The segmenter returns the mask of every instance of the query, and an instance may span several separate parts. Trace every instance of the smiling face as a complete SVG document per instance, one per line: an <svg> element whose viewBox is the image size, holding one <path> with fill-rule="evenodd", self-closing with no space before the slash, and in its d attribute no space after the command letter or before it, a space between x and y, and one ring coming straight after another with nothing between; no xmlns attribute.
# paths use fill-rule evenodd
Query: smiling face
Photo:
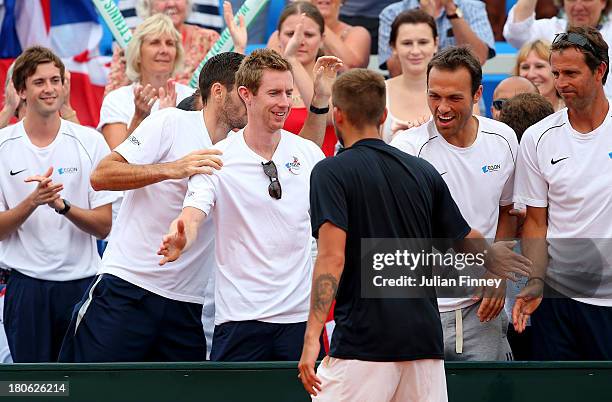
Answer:
<svg viewBox="0 0 612 402"><path fill-rule="evenodd" d="M576 26L585 26L596 27L606 6L606 0L564 0L563 7L569 23L569 25Z"/></svg>
<svg viewBox="0 0 612 402"><path fill-rule="evenodd" d="M318 52L322 45L323 40L319 25L315 21L307 17L304 20L304 39L298 48L297 59L303 64L313 63L316 59ZM297 26L301 19L301 15L290 15L285 20L280 28L279 37L281 48L284 52L289 41L293 36Z"/></svg>
<svg viewBox="0 0 612 402"><path fill-rule="evenodd" d="M519 65L519 76L526 78L532 82L538 89L541 94L546 97L550 96L555 91L551 67L548 61L541 58L539 56L533 49Z"/></svg>
<svg viewBox="0 0 612 402"><path fill-rule="evenodd" d="M44 63L38 65L35 72L25 80L25 89L19 92L20 99L26 100L27 108L32 111L43 116L49 116L58 112L63 102L62 94L63 87L60 73L60 69L50 62Z"/></svg>
<svg viewBox="0 0 612 402"><path fill-rule="evenodd" d="M554 77L554 85L568 107L572 109L587 110L592 103L598 91L602 89L602 81L604 70L602 66L593 73L585 62L585 55L580 51L575 48L568 48L561 51L554 51L551 55L551 59L552 73Z"/></svg>
<svg viewBox="0 0 612 402"><path fill-rule="evenodd" d="M397 37L393 46L393 51L397 54L400 61L403 73L421 74L426 73L427 65L437 50L437 42L434 37L431 27L425 23L419 23L415 24L409 23L401 25L398 30Z"/></svg>
<svg viewBox="0 0 612 402"><path fill-rule="evenodd" d="M439 69L434 67L430 70L428 82L428 104L436 126L441 135L448 139L461 133L472 117L472 112L474 104L478 102L482 93L482 85L478 90L474 96L472 96L472 80L470 74L466 67L461 67L454 71Z"/></svg>
<svg viewBox="0 0 612 402"><path fill-rule="evenodd" d="M289 71L281 71L265 69L261 77L260 85L256 95L244 87L240 87L241 96L245 101L250 122L257 126L263 126L271 133L275 132L283 128L286 119L291 109L291 98L293 91L293 74Z"/></svg>
<svg viewBox="0 0 612 402"><path fill-rule="evenodd" d="M158 13L162 13L167 15L171 18L174 25L177 29L183 24L187 16L187 0L153 0L151 6L151 15Z"/></svg>
<svg viewBox="0 0 612 402"><path fill-rule="evenodd" d="M164 33L158 36L145 36L142 41L140 52L140 70L141 76L146 74L153 75L170 75L174 68L177 49L177 45L173 37L170 34Z"/></svg>

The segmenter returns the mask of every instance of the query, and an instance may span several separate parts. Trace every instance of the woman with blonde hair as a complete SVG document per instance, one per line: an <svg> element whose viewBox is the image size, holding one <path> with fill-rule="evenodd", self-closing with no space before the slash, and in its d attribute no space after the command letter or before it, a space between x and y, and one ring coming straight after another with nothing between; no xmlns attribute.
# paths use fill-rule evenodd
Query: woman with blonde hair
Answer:
<svg viewBox="0 0 612 402"><path fill-rule="evenodd" d="M566 106L559 95L554 85L554 78L549 61L550 53L550 43L542 40L537 40L527 43L522 46L517 55L516 62L512 74L527 78L537 87L541 95L545 97L551 104L555 112Z"/></svg>
<svg viewBox="0 0 612 402"><path fill-rule="evenodd" d="M219 35L216 31L199 27L185 22L192 9L192 0L138 0L136 7L137 15L144 19L156 14L165 14L172 20L174 27L180 34L180 41L184 50L184 62L181 68L173 73L173 78L180 83L187 84L198 65L215 42L219 39ZM109 77L109 81L105 89L105 94L122 86L131 84L130 77L126 75L126 65L124 52L119 47L115 47Z"/></svg>
<svg viewBox="0 0 612 402"><path fill-rule="evenodd" d="M114 90L105 97L102 104L98 127L112 150L127 138L150 113L162 108L175 106L183 99L193 94L193 88L174 82L171 78L182 68L183 50L181 43L181 37L168 16L161 14L154 14L138 26L126 50L126 75L134 83Z"/></svg>

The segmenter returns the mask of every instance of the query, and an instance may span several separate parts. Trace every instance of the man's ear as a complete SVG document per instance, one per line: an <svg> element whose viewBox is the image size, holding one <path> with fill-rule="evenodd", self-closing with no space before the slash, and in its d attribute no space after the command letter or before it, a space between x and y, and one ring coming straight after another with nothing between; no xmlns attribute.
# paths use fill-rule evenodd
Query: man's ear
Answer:
<svg viewBox="0 0 612 402"><path fill-rule="evenodd" d="M222 101L223 97L225 93L225 89L222 84L216 82L212 84L210 92L211 96L211 100L219 102Z"/></svg>
<svg viewBox="0 0 612 402"><path fill-rule="evenodd" d="M478 104L482 96L483 91L483 87L481 84L474 95L474 104Z"/></svg>
<svg viewBox="0 0 612 402"><path fill-rule="evenodd" d="M238 86L238 93L240 97L245 103L246 104L250 104L250 101L252 97L252 94L249 89L244 86L240 86L239 88Z"/></svg>

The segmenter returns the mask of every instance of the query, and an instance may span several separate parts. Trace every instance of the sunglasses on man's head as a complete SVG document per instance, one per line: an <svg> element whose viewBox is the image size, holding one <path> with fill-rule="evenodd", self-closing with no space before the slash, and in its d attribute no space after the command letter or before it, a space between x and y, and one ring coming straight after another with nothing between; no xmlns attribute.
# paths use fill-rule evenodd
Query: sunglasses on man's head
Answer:
<svg viewBox="0 0 612 402"><path fill-rule="evenodd" d="M504 98L500 98L492 101L492 104L495 110L500 111L501 111L502 108L504 104L508 99Z"/></svg>
<svg viewBox="0 0 612 402"><path fill-rule="evenodd" d="M594 57L600 58L599 53L595 49L590 40L581 34L572 32L573 33L557 33L553 41L553 45L563 41L568 42L592 53Z"/></svg>
<svg viewBox="0 0 612 402"><path fill-rule="evenodd" d="M265 163L261 162L264 172L270 179L270 183L268 187L268 191L270 196L275 199L281 199L282 191L280 183L278 179L278 172L276 166L272 160Z"/></svg>

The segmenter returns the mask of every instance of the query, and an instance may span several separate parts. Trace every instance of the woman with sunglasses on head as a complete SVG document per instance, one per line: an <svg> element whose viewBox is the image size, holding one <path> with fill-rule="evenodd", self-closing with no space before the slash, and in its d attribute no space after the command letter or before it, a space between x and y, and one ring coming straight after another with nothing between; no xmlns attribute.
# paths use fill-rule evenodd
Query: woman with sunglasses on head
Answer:
<svg viewBox="0 0 612 402"><path fill-rule="evenodd" d="M383 127L383 140L389 143L397 132L423 123L429 119L431 114L427 101L427 65L438 49L438 38L435 20L427 13L419 9L414 9L400 13L393 22L390 35L390 45L394 54L398 56L402 70L402 74L386 81L388 115Z"/></svg>
<svg viewBox="0 0 612 402"><path fill-rule="evenodd" d="M549 61L550 53L550 44L541 40L527 43L519 50L512 73L519 76L529 79L538 89L540 94L546 98L551 104L555 112L565 107L565 104L554 86L554 78Z"/></svg>
<svg viewBox="0 0 612 402"><path fill-rule="evenodd" d="M213 30L186 23L193 6L193 0L137 0L136 9L138 17L145 19L156 14L164 14L171 18L173 24L180 35L180 41L184 50L184 62L180 69L174 71L173 78L178 82L187 84L196 68L213 45L219 38L219 34ZM126 73L125 50L115 47L111 64L108 84L105 88L105 95L113 90L131 83L130 77Z"/></svg>

